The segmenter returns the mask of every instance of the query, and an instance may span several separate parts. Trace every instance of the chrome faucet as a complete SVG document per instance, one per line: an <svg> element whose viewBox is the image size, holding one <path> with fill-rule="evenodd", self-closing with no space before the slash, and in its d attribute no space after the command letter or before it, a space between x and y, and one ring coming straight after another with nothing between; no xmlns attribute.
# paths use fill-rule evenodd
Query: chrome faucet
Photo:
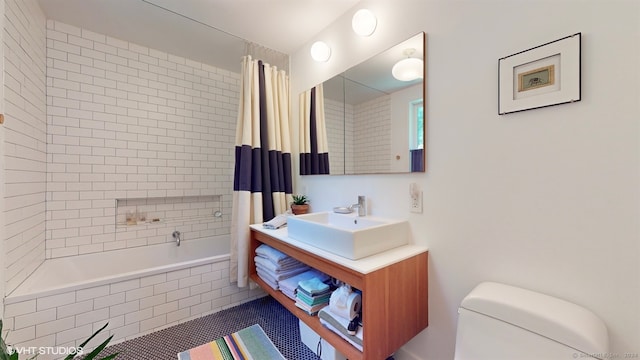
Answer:
<svg viewBox="0 0 640 360"><path fill-rule="evenodd" d="M358 197L358 203L356 204L351 205L350 208L353 209L357 208L358 210L358 216L366 216L366 201L365 196L361 195L359 196Z"/></svg>
<svg viewBox="0 0 640 360"><path fill-rule="evenodd" d="M172 233L172 237L176 240L176 245L179 246L180 246L181 240L181 235L180 231L176 230Z"/></svg>

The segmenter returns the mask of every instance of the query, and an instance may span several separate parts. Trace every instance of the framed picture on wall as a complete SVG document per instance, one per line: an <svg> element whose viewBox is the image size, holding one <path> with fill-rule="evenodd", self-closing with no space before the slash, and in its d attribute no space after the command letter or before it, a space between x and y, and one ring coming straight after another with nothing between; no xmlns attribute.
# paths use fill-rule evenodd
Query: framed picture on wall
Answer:
<svg viewBox="0 0 640 360"><path fill-rule="evenodd" d="M511 55L499 59L498 74L498 111L499 115L579 101L581 100L581 32Z"/></svg>

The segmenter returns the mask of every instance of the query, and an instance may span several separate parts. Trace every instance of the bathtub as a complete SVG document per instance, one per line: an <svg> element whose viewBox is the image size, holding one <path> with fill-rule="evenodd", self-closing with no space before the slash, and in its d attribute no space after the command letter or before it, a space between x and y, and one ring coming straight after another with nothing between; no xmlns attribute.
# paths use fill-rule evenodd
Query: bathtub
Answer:
<svg viewBox="0 0 640 360"><path fill-rule="evenodd" d="M115 280L122 281L141 277L225 260L229 260L229 250L230 244L229 235L210 238L205 238L183 241L179 247L174 242L95 253L76 256L48 259L16 289L7 298L5 304L36 298L48 296L70 291L111 283Z"/></svg>
<svg viewBox="0 0 640 360"><path fill-rule="evenodd" d="M105 323L110 322L101 339L114 334L112 343L127 340L264 296L263 292L238 287L230 281L229 274L230 243L228 235L183 241L178 248L174 242L63 258L48 259L16 289L5 298L4 322L6 329L10 329L8 341L23 346L72 346L77 345Z"/></svg>

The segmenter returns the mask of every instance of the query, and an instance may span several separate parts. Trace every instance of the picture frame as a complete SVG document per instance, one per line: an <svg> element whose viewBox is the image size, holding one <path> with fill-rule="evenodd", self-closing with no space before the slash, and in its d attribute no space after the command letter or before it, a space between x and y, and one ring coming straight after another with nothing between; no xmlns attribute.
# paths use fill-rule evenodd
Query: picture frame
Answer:
<svg viewBox="0 0 640 360"><path fill-rule="evenodd" d="M576 102L581 100L581 32L498 59L498 114L500 115L563 104Z"/></svg>

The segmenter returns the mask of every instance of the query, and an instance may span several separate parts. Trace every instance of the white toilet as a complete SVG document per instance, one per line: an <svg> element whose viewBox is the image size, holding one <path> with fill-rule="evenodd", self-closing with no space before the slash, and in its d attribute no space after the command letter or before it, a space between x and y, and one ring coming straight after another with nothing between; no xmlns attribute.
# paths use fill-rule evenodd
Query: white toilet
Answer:
<svg viewBox="0 0 640 360"><path fill-rule="evenodd" d="M608 333L603 321L590 311L584 308L566 301L532 291L493 282L483 282L472 290L462 301L459 310L455 355L455 360L518 360L523 359L558 360L606 358L608 350Z"/></svg>

